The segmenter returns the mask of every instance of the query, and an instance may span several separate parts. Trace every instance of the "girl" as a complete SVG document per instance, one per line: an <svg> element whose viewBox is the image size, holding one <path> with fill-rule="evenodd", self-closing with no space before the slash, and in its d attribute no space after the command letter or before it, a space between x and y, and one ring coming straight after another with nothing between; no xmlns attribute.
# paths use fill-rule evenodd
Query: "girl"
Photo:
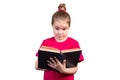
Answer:
<svg viewBox="0 0 120 80"><path fill-rule="evenodd" d="M43 41L41 45L41 46L45 46L57 48L57 49L62 50L76 48L80 48L78 41L76 41L76 40L72 38L67 36L70 28L70 24L71 20L69 13L66 12L66 9L65 4L60 4L58 7L58 11L55 12L52 17L52 22L51 22L53 30L54 36L55 37L48 38L44 40ZM51 58L50 57L51 61L48 61L49 64L48 65L53 68L57 70L58 71L52 70L45 70L44 73L44 80L74 80L74 75L77 71L78 70L78 66L72 68L68 68L64 67L66 66L66 60L63 61L63 63L60 63L57 58L55 60ZM83 56L82 53L79 57L79 62L83 61L84 59L83 60ZM38 57L36 60L35 67L38 71ZM36 56L38 56L38 53L36 53Z"/></svg>

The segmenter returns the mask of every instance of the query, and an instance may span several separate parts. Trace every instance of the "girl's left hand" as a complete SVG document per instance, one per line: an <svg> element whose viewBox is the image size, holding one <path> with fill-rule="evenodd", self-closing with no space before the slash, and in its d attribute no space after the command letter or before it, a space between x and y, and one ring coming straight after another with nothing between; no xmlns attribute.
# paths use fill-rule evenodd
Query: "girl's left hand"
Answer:
<svg viewBox="0 0 120 80"><path fill-rule="evenodd" d="M55 56L53 60L53 58L50 58L51 61L48 60L49 65L48 63L48 65L54 69L55 69L60 72L63 73L66 68L66 60L62 61L64 62L62 64Z"/></svg>

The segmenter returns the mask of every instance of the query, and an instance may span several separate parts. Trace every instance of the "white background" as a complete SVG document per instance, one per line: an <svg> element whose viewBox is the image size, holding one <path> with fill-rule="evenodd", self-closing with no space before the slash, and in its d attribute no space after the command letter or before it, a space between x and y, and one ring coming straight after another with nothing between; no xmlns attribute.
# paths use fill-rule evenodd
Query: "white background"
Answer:
<svg viewBox="0 0 120 80"><path fill-rule="evenodd" d="M57 10L57 6L61 3L66 3L67 9L67 10L70 14L72 19L71 28L69 34L72 37L79 41L80 43L81 48L82 48L85 61L80 63L78 72L75 75L75 80L120 80L120 61L119 55L120 53L120 28L119 30L120 24L120 4L119 0L65 0L0 0L0 75L0 80L42 80L43 78L43 71L39 71L35 70L34 65L36 58L35 54L39 47L43 39L53 36L52 32L51 21L52 14Z"/></svg>

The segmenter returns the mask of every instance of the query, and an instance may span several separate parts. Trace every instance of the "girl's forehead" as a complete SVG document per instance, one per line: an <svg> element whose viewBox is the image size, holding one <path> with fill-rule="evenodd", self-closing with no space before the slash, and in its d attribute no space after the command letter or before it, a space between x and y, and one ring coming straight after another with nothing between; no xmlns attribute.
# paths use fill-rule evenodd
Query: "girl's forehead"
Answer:
<svg viewBox="0 0 120 80"><path fill-rule="evenodd" d="M54 22L57 21L69 21L69 19L67 18L54 18Z"/></svg>
<svg viewBox="0 0 120 80"><path fill-rule="evenodd" d="M61 24L59 23L64 24L68 24L68 20L66 19L58 19L53 22L56 23Z"/></svg>
<svg viewBox="0 0 120 80"><path fill-rule="evenodd" d="M68 26L69 25L67 21L63 20L59 20L55 21L53 25L60 26Z"/></svg>

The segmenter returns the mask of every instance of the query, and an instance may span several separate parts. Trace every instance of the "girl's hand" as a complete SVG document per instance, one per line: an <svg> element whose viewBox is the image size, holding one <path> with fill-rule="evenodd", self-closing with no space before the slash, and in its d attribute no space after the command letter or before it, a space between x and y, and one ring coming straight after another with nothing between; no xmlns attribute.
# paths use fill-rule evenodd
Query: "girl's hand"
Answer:
<svg viewBox="0 0 120 80"><path fill-rule="evenodd" d="M64 62L62 64L55 56L53 60L53 58L50 58L51 61L48 60L49 65L48 63L48 65L54 69L55 69L60 72L63 73L66 68L66 60L62 61Z"/></svg>

